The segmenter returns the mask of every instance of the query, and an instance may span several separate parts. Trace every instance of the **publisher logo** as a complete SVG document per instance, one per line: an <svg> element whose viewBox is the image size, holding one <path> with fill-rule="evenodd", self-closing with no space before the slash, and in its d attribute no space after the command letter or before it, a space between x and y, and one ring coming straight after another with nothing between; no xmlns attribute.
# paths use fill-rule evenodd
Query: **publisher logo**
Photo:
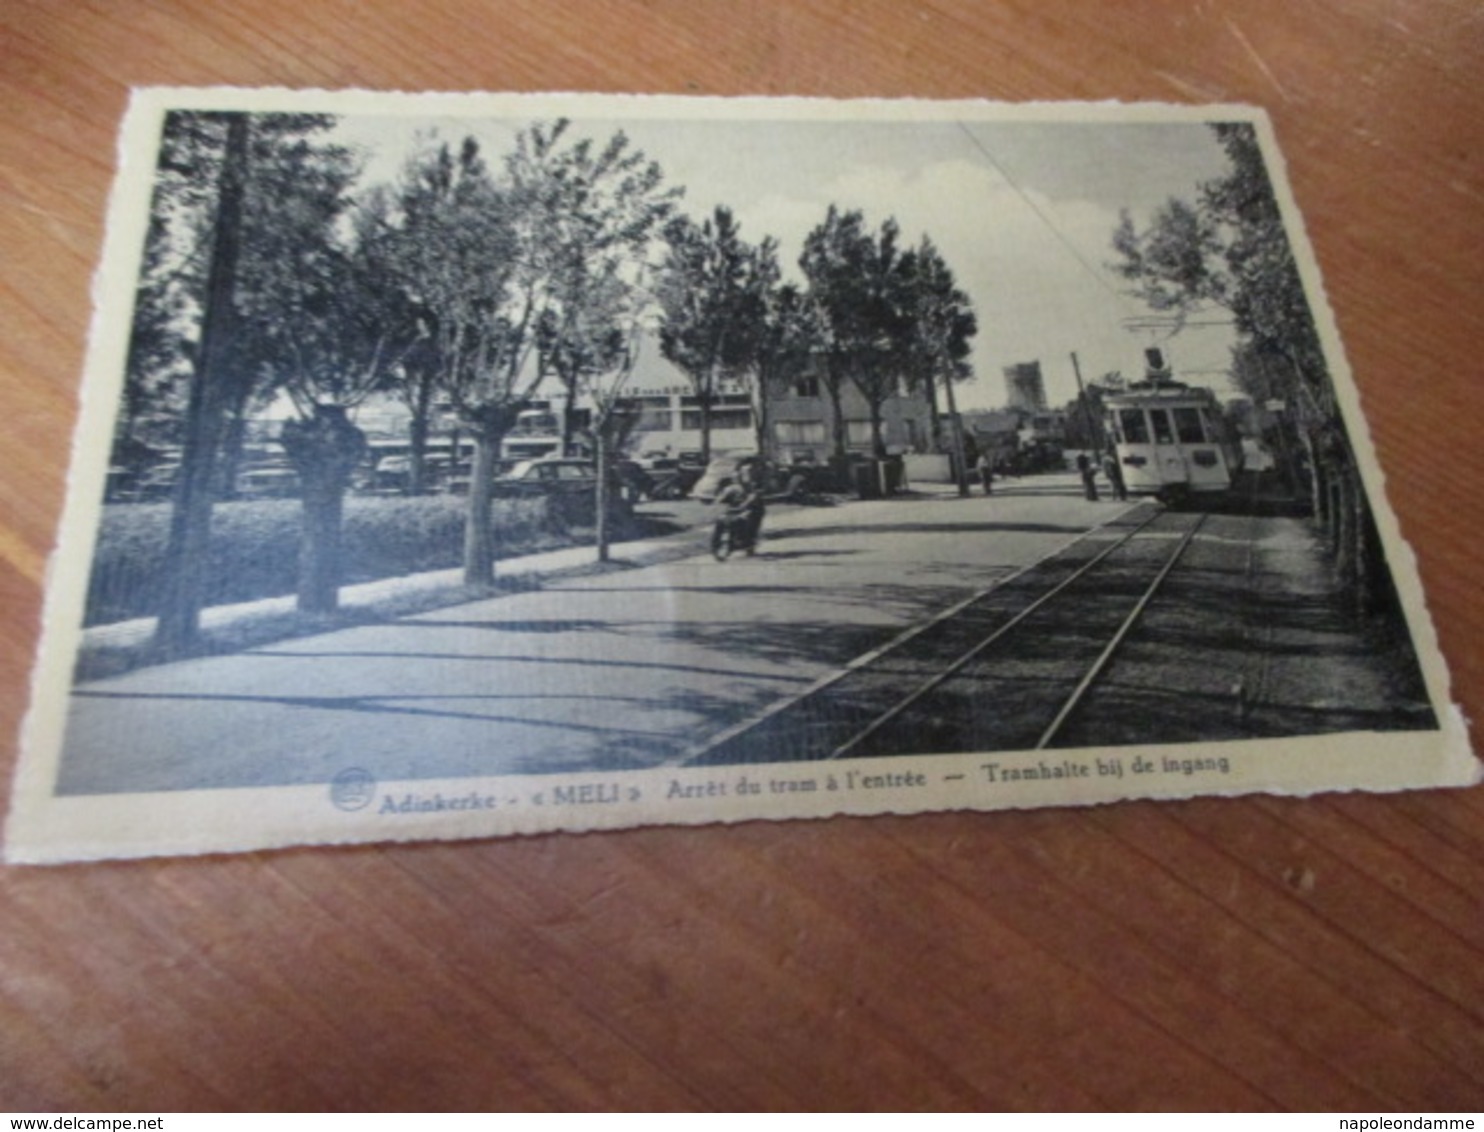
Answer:
<svg viewBox="0 0 1484 1132"><path fill-rule="evenodd" d="M331 781L329 793L332 804L342 811L356 811L364 808L372 801L376 792L376 779L367 771L356 766L342 771Z"/></svg>

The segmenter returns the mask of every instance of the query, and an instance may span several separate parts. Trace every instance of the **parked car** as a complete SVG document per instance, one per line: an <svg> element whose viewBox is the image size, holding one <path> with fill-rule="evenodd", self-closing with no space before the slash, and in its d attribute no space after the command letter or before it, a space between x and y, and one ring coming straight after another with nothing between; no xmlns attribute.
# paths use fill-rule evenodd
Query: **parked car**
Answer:
<svg viewBox="0 0 1484 1132"><path fill-rule="evenodd" d="M509 471L495 479L493 489L495 498L543 497L560 500L596 500L596 471L593 461L576 458L547 458L517 462ZM626 505L621 480L615 472L610 471L609 484L611 506L616 510Z"/></svg>
<svg viewBox="0 0 1484 1132"><path fill-rule="evenodd" d="M146 471L138 481L136 498L145 502L156 502L168 500L172 496L181 468L180 462L170 462L157 465Z"/></svg>
<svg viewBox="0 0 1484 1132"><path fill-rule="evenodd" d="M410 455L397 454L382 457L377 463L366 486L374 493L406 493L410 488L412 459ZM467 463L454 465L449 456L442 454L428 454L423 459L423 487L425 491L437 491L442 489L452 475L467 474Z"/></svg>
<svg viewBox="0 0 1484 1132"><path fill-rule="evenodd" d="M672 500L685 497L703 474L704 468L696 461L685 462L665 451L651 451L619 462L619 472L631 503L641 499Z"/></svg>
<svg viewBox="0 0 1484 1132"><path fill-rule="evenodd" d="M299 495L299 480L296 472L291 468L279 466L252 469L238 474L235 491L240 499L291 498Z"/></svg>

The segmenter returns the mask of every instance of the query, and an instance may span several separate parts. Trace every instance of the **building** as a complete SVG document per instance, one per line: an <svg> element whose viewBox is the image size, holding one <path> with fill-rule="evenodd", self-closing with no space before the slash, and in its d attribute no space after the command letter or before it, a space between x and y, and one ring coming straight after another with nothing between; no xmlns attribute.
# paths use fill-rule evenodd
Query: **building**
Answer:
<svg viewBox="0 0 1484 1132"><path fill-rule="evenodd" d="M701 406L689 377L662 356L657 342L646 341L623 392L625 396L638 404L640 415L628 445L635 455L661 451L673 455L699 450L701 442ZM725 378L718 381L712 400L710 415L710 445L712 452L753 451L757 446L753 404L745 383Z"/></svg>
<svg viewBox="0 0 1484 1132"><path fill-rule="evenodd" d="M832 402L821 378L808 375L773 396L769 405L775 458L785 463L803 460L826 461L834 451ZM931 451L931 410L924 397L899 393L882 404L882 437L889 455ZM872 434L869 404L854 383L846 380L841 387L841 409L845 424L847 451L872 455Z"/></svg>
<svg viewBox="0 0 1484 1132"><path fill-rule="evenodd" d="M638 419L626 447L632 456L697 454L701 446L701 407L689 377L663 357L655 340L645 343L621 394L639 408ZM833 410L823 380L810 375L773 394L767 407L771 456L785 463L804 459L824 463L833 452ZM710 448L713 454L756 452L759 443L753 394L747 381L724 377L718 381L710 409ZM560 420L567 397L554 378L536 389L528 407L506 437L502 457L529 458L554 454L560 446ZM882 408L883 436L889 455L931 450L931 410L923 397L903 394L888 399ZM393 397L374 397L356 414L356 423L368 433L374 448L405 455L409 414L405 405ZM852 381L842 384L841 400L849 451L870 455L872 442L869 405ZM430 443L446 447L457 436L462 450L467 440L450 406L441 402L431 423ZM589 427L591 406L579 397L574 420L579 430Z"/></svg>
<svg viewBox="0 0 1484 1132"><path fill-rule="evenodd" d="M1045 412L1048 408L1044 382L1038 359L1028 362L1014 364L1003 369L1006 384L1007 406L1032 414Z"/></svg>
<svg viewBox="0 0 1484 1132"><path fill-rule="evenodd" d="M701 408L690 379L661 355L656 343L646 343L623 394L637 403L641 414L628 444L632 454L663 453L673 455L700 450ZM833 452L833 409L825 384L818 376L806 376L784 389L774 391L767 407L771 456L786 463L802 460L825 462ZM710 446L712 453L751 452L758 450L756 412L750 387L746 381L719 379L710 412ZM889 398L882 408L883 438L889 454L928 450L931 442L931 411L924 398L904 394ZM840 389L848 451L870 454L872 447L869 405L853 382L845 381Z"/></svg>

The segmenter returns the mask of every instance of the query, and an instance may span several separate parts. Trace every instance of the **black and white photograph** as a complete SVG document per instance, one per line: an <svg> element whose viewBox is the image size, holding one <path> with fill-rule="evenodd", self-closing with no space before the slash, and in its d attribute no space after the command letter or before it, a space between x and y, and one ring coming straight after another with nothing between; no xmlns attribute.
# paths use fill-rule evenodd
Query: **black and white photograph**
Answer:
<svg viewBox="0 0 1484 1132"><path fill-rule="evenodd" d="M49 579L45 632L6 844L10 859L40 861L716 821L1077 804L1132 798L1459 785L1478 780L1407 547L1402 543L1266 116L1240 107L144 90L125 121L63 533Z"/></svg>

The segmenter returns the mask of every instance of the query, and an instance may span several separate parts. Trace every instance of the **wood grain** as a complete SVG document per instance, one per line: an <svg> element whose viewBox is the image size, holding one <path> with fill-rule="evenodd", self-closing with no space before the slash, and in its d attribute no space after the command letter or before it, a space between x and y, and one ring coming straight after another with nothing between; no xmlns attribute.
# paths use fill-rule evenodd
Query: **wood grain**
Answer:
<svg viewBox="0 0 1484 1132"><path fill-rule="evenodd" d="M1102 1108L1481 1109L1484 1096L1484 794L1470 791L1127 804L1093 810L829 821L0 871L0 1110L246 1108ZM118 122L130 84L221 84L393 88L1253 101L1272 112L1406 537L1412 542L1464 712L1484 714L1479 343L1484 340L1484 125L1476 109L1484 14L1474 2L1353 0L1322 2L725 3L191 2L11 2L0 10L0 247L6 334L0 341L0 600L0 716L13 736L25 707L46 560L59 512Z"/></svg>

